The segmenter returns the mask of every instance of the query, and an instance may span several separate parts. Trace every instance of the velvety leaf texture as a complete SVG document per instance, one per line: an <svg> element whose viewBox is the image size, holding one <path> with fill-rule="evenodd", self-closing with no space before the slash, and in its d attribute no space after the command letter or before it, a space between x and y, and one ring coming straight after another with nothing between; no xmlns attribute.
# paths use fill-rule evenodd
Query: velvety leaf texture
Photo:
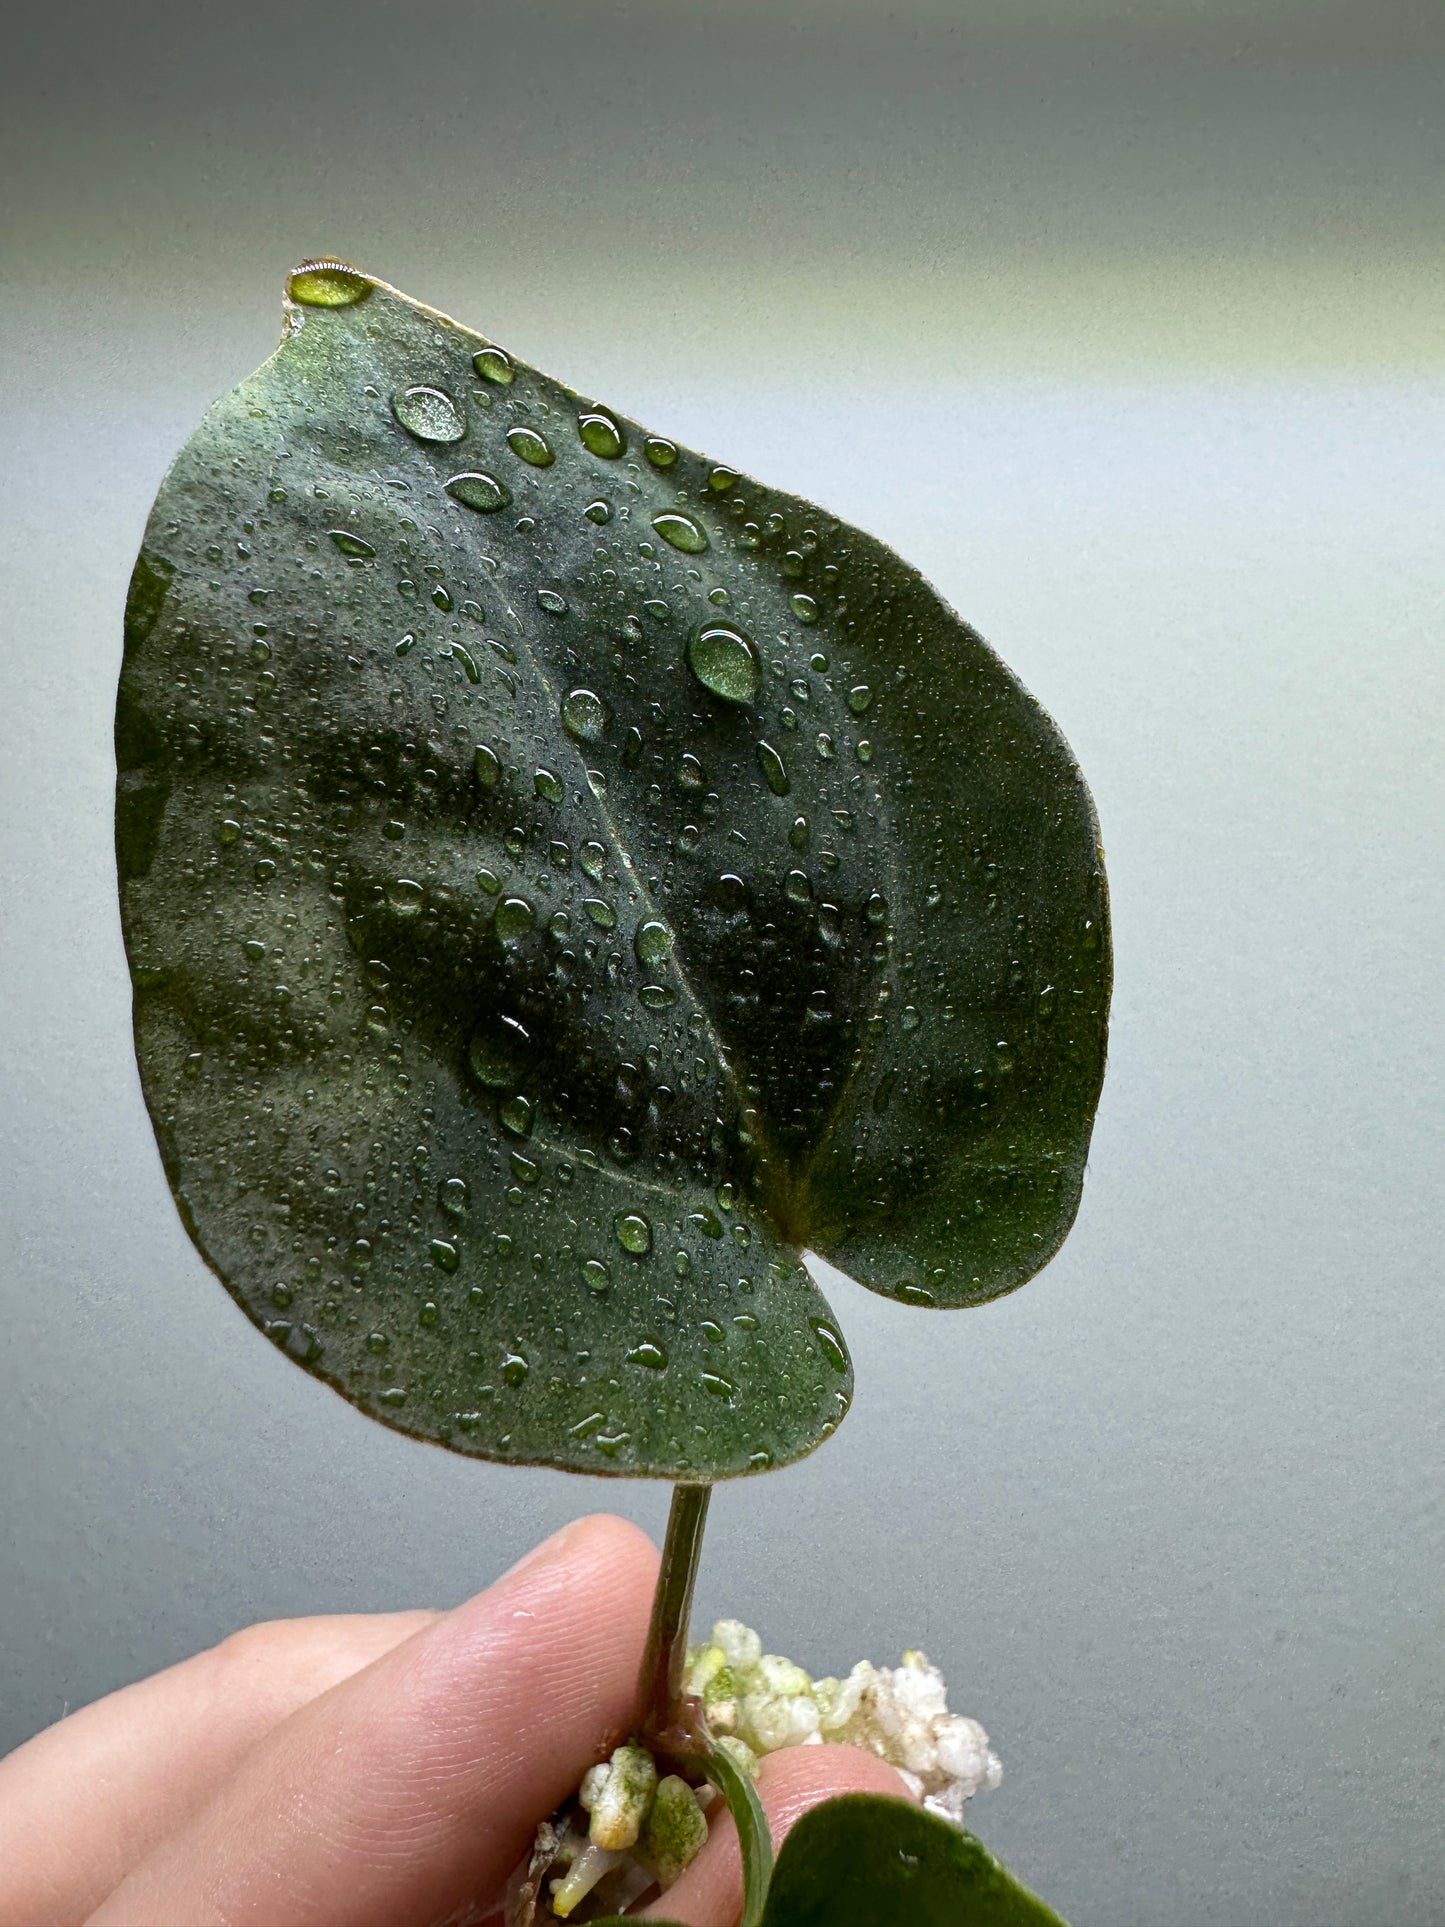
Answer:
<svg viewBox="0 0 1445 1927"><path fill-rule="evenodd" d="M1091 801L1059 732L994 655L902 561L868 535L589 403L448 319L339 264L313 264L290 277L283 346L210 412L163 482L132 582L117 717L117 843L141 1075L171 1185L193 1239L243 1308L289 1355L383 1423L470 1454L608 1473L718 1478L794 1459L829 1433L847 1409L852 1372L837 1323L798 1259L810 1247L879 1292L933 1307L969 1305L1020 1285L1055 1251L1074 1215L1103 1064L1109 967L1104 877Z"/></svg>

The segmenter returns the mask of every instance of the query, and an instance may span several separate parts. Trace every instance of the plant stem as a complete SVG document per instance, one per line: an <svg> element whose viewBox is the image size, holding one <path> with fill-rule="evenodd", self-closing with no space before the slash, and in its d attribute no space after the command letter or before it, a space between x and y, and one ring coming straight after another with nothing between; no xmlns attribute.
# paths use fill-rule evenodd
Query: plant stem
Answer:
<svg viewBox="0 0 1445 1927"><path fill-rule="evenodd" d="M772 1851L768 1822L751 1781L710 1735L700 1701L682 1690L689 1619L711 1489L709 1484L677 1483L674 1488L640 1681L641 1724L639 1737L661 1764L688 1769L693 1777L705 1775L717 1785L737 1826L744 1878L743 1927L759 1927L771 1875Z"/></svg>
<svg viewBox="0 0 1445 1927"><path fill-rule="evenodd" d="M693 1759L709 1745L699 1703L683 1695L682 1684L689 1619L711 1489L709 1484L675 1484L641 1673L641 1733L650 1750L678 1759Z"/></svg>

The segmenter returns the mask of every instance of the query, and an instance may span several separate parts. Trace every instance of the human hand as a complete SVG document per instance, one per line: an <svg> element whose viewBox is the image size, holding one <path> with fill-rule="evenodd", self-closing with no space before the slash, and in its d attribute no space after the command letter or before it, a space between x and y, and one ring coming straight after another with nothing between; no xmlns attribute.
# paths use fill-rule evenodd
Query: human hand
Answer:
<svg viewBox="0 0 1445 1927"><path fill-rule="evenodd" d="M485 1592L452 1611L294 1620L251 1627L211 1650L67 1717L0 1763L0 1927L430 1927L457 1917L484 1921L541 1820L574 1792L585 1770L628 1734L658 1561L650 1541L626 1521L602 1516L580 1520L543 1543ZM765 1759L758 1784L777 1844L798 1815L822 1798L847 1791L904 1793L894 1769L854 1747L808 1746ZM725 1813L696 1861L650 1912L695 1927L733 1927L742 1906L736 1835Z"/></svg>

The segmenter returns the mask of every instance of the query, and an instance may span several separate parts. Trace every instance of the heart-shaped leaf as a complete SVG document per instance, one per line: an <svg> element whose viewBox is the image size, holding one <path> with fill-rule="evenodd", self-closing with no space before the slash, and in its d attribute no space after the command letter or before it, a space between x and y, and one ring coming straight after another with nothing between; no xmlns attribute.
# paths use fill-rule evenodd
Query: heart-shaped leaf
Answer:
<svg viewBox="0 0 1445 1927"><path fill-rule="evenodd" d="M760 1927L1029 1927L1066 1927L1061 1918L1013 1877L976 1838L902 1800L855 1793L830 1799L809 1811L792 1827L778 1857ZM627 1927L622 1916L611 1916L594 1927ZM653 1927L676 1927L660 1920Z"/></svg>
<svg viewBox="0 0 1445 1927"><path fill-rule="evenodd" d="M779 1855L764 1916L764 1927L922 1927L1064 1927L1058 1916L1019 1883L976 1838L902 1800L860 1794L837 1797L814 1808L793 1827Z"/></svg>
<svg viewBox="0 0 1445 1927"><path fill-rule="evenodd" d="M832 517L589 404L453 322L340 264L312 264L291 277L283 346L208 415L162 484L132 583L117 718L117 838L141 1073L170 1182L193 1237L241 1305L290 1355L384 1423L468 1453L601 1472L723 1477L799 1456L846 1411L852 1377L842 1336L798 1256L811 1246L878 1291L935 1307L974 1303L1020 1284L1055 1250L1073 1216L1102 1068L1109 973L1103 872L1088 792L1054 726L989 650L890 550Z"/></svg>

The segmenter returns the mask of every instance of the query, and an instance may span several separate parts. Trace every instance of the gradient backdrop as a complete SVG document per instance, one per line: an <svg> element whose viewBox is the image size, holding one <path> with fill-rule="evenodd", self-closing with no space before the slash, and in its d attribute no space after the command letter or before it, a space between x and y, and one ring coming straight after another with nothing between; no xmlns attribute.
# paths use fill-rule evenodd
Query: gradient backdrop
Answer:
<svg viewBox="0 0 1445 1927"><path fill-rule="evenodd" d="M833 1284L859 1369L856 1411L814 1460L717 1496L699 1612L737 1611L817 1671L921 1643L996 1739L1008 1777L972 1809L978 1831L1082 1927L1420 1927L1445 1920L1445 1298L1440 1284L1441 718L1445 8L1396 0L881 0L414 0L413 5L11 0L0 48L3 759L0 770L0 1751L73 1706L263 1616L458 1600L579 1509L611 1504L658 1529L666 1492L455 1461L372 1426L262 1343L189 1247L167 1194L137 1085L112 875L110 725L125 580L162 469L209 403L271 350L284 271L305 254L337 251L659 428L831 507L895 543L997 646L1062 724L1094 788L1108 849L1119 949L1112 1059L1079 1226L1044 1277L990 1309L934 1316Z"/></svg>

